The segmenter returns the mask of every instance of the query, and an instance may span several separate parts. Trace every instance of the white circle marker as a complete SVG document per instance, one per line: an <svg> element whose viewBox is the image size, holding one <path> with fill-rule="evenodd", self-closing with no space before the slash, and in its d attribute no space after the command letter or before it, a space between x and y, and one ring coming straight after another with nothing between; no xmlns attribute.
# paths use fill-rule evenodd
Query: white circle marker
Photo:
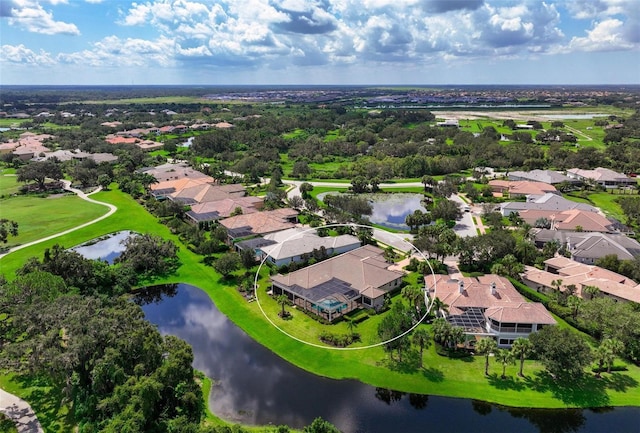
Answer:
<svg viewBox="0 0 640 433"><path fill-rule="evenodd" d="M400 334L388 340L373 344L364 346L350 347L339 347L323 345L307 341L292 335L277 325L265 312L260 302L258 295L258 282L260 271L265 262L270 255L268 252L261 262L255 275L254 282L254 294L256 302L267 321L279 331L285 335L301 343L314 347L323 349L348 351L369 349L381 346L402 338L413 331L428 315L433 305L435 298L435 274L431 265L423 253L410 242L395 233L384 231L396 237L400 240L410 245L414 251L418 253L423 258L430 268L433 280L434 296L429 303L428 289L425 281L425 286L423 290L425 305L427 309L425 313L412 327ZM376 230L374 227L355 223L351 224L333 224L307 229L301 232L295 233L282 242L285 242L307 232L315 231L322 228L328 228L348 226Z"/></svg>

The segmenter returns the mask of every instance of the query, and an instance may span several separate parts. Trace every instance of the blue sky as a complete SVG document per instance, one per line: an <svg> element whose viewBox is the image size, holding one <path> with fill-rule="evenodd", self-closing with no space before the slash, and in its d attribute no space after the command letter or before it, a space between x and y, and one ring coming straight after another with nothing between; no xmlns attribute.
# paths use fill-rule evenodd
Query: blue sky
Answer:
<svg viewBox="0 0 640 433"><path fill-rule="evenodd" d="M151 0L134 2L122 0L0 0L0 84L13 84L319 84L640 84L640 0L309 0Z"/></svg>

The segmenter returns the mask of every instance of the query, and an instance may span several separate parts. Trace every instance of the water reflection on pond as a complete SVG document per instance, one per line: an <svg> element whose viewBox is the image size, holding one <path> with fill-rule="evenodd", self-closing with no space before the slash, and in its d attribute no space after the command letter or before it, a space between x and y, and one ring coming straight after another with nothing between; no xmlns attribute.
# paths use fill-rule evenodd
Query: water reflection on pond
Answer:
<svg viewBox="0 0 640 433"><path fill-rule="evenodd" d="M112 263L125 249L124 241L134 232L128 231L119 231L121 232L112 233L101 238L93 240L79 246L73 248L71 249L88 259L107 261L108 263Z"/></svg>
<svg viewBox="0 0 640 433"><path fill-rule="evenodd" d="M297 428L310 424L314 418L320 416L334 424L345 433L368 432L427 432L601 432L614 430L618 432L637 432L640 408L620 408L595 411L587 410L536 410L507 408L476 401L401 393L371 386L352 380L334 380L315 376L290 364L255 342L217 310L206 293L195 287L187 285L169 285L167 295L162 295L159 289L148 289L137 300L142 306L148 320L157 325L162 333L176 335L192 345L194 352L194 366L216 381L209 402L211 410L223 419L248 424L285 424Z"/></svg>
<svg viewBox="0 0 640 433"><path fill-rule="evenodd" d="M421 202L424 196L420 194L400 193L395 193L391 194L370 194L365 196L371 201L373 209L372 214L369 218L371 222L391 229L408 230L409 228L405 223L406 216L418 209L423 212L427 212Z"/></svg>

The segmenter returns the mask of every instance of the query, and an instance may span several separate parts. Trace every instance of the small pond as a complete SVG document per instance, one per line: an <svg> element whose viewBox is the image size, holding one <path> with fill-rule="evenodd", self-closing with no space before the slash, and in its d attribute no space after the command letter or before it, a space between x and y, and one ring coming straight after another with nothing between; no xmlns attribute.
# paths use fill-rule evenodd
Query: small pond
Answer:
<svg viewBox="0 0 640 433"><path fill-rule="evenodd" d="M106 261L111 264L125 250L124 241L134 233L130 231L122 231L114 233L95 239L71 249L84 257L89 259Z"/></svg>
<svg viewBox="0 0 640 433"><path fill-rule="evenodd" d="M610 408L595 410L539 410L507 408L491 404L470 400L401 393L366 385L354 380L333 380L316 376L292 365L254 341L219 312L206 293L195 287L182 284L149 289L139 295L136 301L141 304L147 319L158 326L161 333L176 335L192 345L194 353L194 367L202 371L216 383L210 396L209 406L215 414L226 420L248 424L271 425L286 424L297 429L309 424L319 415L346 433L428 432L485 432L598 433L607 431L626 432L638 432L640 408Z"/></svg>
<svg viewBox="0 0 640 433"><path fill-rule="evenodd" d="M426 210L420 201L424 198L422 194L408 193L380 193L378 194L359 194L358 196L366 199L372 204L372 214L368 218L370 222L387 228L398 230L409 230L409 228L405 223L406 216L418 209L426 213ZM328 194L337 194L330 192L317 195L320 201Z"/></svg>

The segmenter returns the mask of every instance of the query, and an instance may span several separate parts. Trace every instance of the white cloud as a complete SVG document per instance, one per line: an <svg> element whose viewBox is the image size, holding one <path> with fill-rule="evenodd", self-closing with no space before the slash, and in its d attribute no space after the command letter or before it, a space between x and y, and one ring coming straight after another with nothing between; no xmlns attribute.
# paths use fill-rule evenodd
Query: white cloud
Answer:
<svg viewBox="0 0 640 433"><path fill-rule="evenodd" d="M9 25L18 27L33 33L39 33L49 35L61 34L74 35L80 35L80 31L75 24L55 20L52 13L44 9L41 4L33 0L17 0L9 3L11 7L8 17ZM50 4L55 5L67 2L66 0L47 0Z"/></svg>
<svg viewBox="0 0 640 433"><path fill-rule="evenodd" d="M35 52L21 44L16 46L8 45L2 45L0 48L0 61L9 63L33 65L34 66L47 66L56 63L49 53L42 50L39 52Z"/></svg>
<svg viewBox="0 0 640 433"><path fill-rule="evenodd" d="M165 37L161 37L154 41L134 38L123 39L116 36L109 36L95 43L92 49L71 53L61 53L56 58L61 62L66 63L99 67L138 66L172 66L175 62L176 46L174 41Z"/></svg>
<svg viewBox="0 0 640 433"><path fill-rule="evenodd" d="M569 44L569 48L573 50L584 51L602 51L625 50L633 48L633 44L627 41L624 35L624 26L623 22L617 19L608 19L595 24L593 29L587 32L587 37L573 37Z"/></svg>

